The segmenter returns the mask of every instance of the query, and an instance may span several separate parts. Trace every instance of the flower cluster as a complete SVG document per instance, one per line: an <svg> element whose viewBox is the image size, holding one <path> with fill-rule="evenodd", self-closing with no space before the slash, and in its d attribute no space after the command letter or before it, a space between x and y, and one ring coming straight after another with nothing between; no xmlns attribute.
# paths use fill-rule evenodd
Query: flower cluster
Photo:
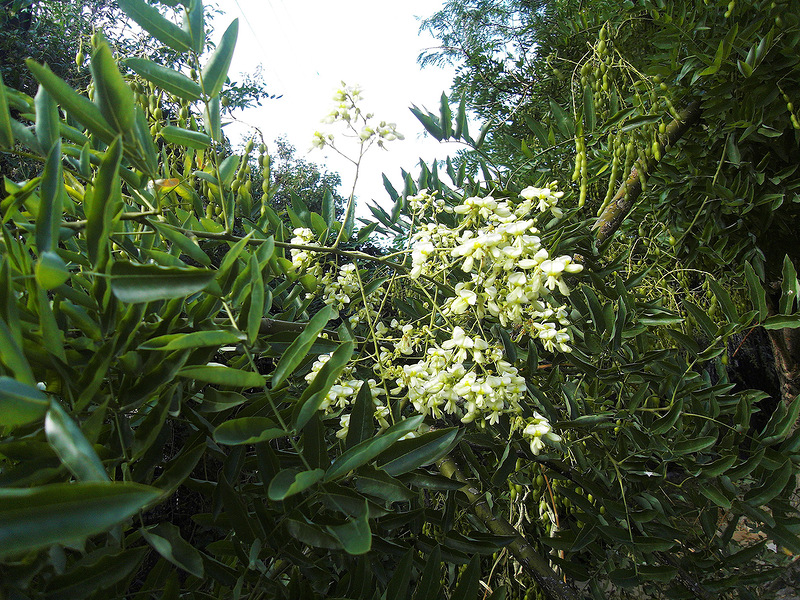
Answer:
<svg viewBox="0 0 800 600"><path fill-rule="evenodd" d="M292 268L298 272L304 272L311 268L314 262L316 253L305 249L291 248L291 254ZM297 228L293 230L294 237L289 242L294 245L311 245L315 240L315 236L312 230L308 228Z"/></svg>
<svg viewBox="0 0 800 600"><path fill-rule="evenodd" d="M556 204L562 193L550 189L528 187L520 195L521 201L498 200L490 196L468 198L452 210L463 217L458 227L452 228L436 222L422 225L412 238L412 260L411 277L431 276L456 267L470 278L456 283L454 296L447 301L443 308L444 315L458 317L470 311L480 321L490 314L504 326L511 326L540 339L547 350L570 351L566 308L556 302L553 292L557 289L561 295L569 295L569 288L562 278L564 274L580 272L583 268L568 256L552 258L542 245L535 219L528 217L534 209L540 212L558 210ZM413 206L424 206L434 201L424 193L414 197Z"/></svg>
<svg viewBox="0 0 800 600"><path fill-rule="evenodd" d="M335 105L322 121L326 124L332 124L336 122L343 122L351 132L350 136L358 139L362 145L369 144L375 141L379 147L385 147L386 142L405 139L403 135L396 130L396 124L382 121L375 125L373 113L364 113L360 106L363 96L363 90L358 86L348 86L343 81L341 86L333 96ZM321 148L328 146L335 148L333 134L316 131L312 139L312 148Z"/></svg>
<svg viewBox="0 0 800 600"><path fill-rule="evenodd" d="M326 395L318 409L328 416L339 414L340 428L336 435L341 439L346 437L349 428L350 414L345 412L355 401L362 387L366 383L369 387L374 407L374 417L378 422L381 428L389 428L390 409L379 399L387 393L375 379L365 381L354 378L354 371L352 367L344 368L342 373ZM313 365L310 372L304 377L306 381L311 384L323 366L331 357L332 353L320 355Z"/></svg>

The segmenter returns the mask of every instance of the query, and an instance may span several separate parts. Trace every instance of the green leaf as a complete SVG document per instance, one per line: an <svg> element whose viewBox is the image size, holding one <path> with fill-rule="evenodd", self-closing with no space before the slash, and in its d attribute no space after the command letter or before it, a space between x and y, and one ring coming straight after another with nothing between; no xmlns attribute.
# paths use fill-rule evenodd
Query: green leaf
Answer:
<svg viewBox="0 0 800 600"><path fill-rule="evenodd" d="M718 488L709 482L700 485L700 490L701 494L725 510L731 509L731 500Z"/></svg>
<svg viewBox="0 0 800 600"><path fill-rule="evenodd" d="M311 418L319 409L331 388L349 362L353 352L354 342L346 342L338 347L333 353L330 358L319 370L312 381L306 388L297 403L293 416L294 428L298 431L302 430ZM363 383L362 387L369 384Z"/></svg>
<svg viewBox="0 0 800 600"><path fill-rule="evenodd" d="M466 114L466 102L464 98L460 100L455 123L455 130L453 134L456 139L462 139L462 134L465 139L469 138L467 117Z"/></svg>
<svg viewBox="0 0 800 600"><path fill-rule="evenodd" d="M35 98L36 118L36 135L42 149L49 150L56 141L60 139L60 122L58 108L56 103L47 91L45 87L40 84L38 91Z"/></svg>
<svg viewBox="0 0 800 600"><path fill-rule="evenodd" d="M732 323L737 323L739 320L738 312L727 291L713 279L708 278L709 287L717 299L728 321Z"/></svg>
<svg viewBox="0 0 800 600"><path fill-rule="evenodd" d="M0 559L60 543L75 543L91 535L103 532L124 521L161 497L161 491L148 486L132 483L103 482L55 484L23 489L13 488L0 488Z"/></svg>
<svg viewBox="0 0 800 600"><path fill-rule="evenodd" d="M134 121L134 100L133 93L124 80L111 53L110 47L107 42L103 41L93 50L91 61L91 69L95 91L94 99L106 121L119 133L126 133L132 129Z"/></svg>
<svg viewBox="0 0 800 600"><path fill-rule="evenodd" d="M106 263L108 256L109 235L111 231L113 219L117 212L122 209L121 183L118 175L122 157L122 140L118 135L107 150L95 177L91 193L86 195L84 203L84 209L87 221L86 232L89 257L93 264L102 268Z"/></svg>
<svg viewBox="0 0 800 600"><path fill-rule="evenodd" d="M284 382L287 377L293 373L303 360L318 337L333 315L333 308L327 305L312 317L302 332L290 345L281 358L272 375L272 388L274 389Z"/></svg>
<svg viewBox="0 0 800 600"><path fill-rule="evenodd" d="M289 534L300 542L313 548L341 549L341 546L336 538L309 522L305 519L301 520L292 518L288 518L283 521Z"/></svg>
<svg viewBox="0 0 800 600"><path fill-rule="evenodd" d="M186 52L192 45L192 40L188 33L162 16L157 9L140 0L119 0L119 5L125 13L140 25L147 32L160 41L178 52Z"/></svg>
<svg viewBox="0 0 800 600"><path fill-rule="evenodd" d="M438 544L426 558L426 563L418 584L414 593L413 600L438 600L441 596L442 564L441 566L441 550Z"/></svg>
<svg viewBox="0 0 800 600"><path fill-rule="evenodd" d="M438 141L442 141L444 137L443 131L439 124L435 122L435 117L429 113L424 113L412 103L412 107L409 109L420 122L427 131Z"/></svg>
<svg viewBox="0 0 800 600"><path fill-rule="evenodd" d="M784 258L782 269L781 296L779 303L779 312L783 314L788 314L792 312L796 302L800 302L797 297L800 295L800 284L797 278L797 273L791 260L787 254Z"/></svg>
<svg viewBox="0 0 800 600"><path fill-rule="evenodd" d="M755 507L759 507L766 504L780 493L787 484L793 473L793 466L791 461L787 459L779 469L768 477L766 482L762 486L751 489L744 495L743 501Z"/></svg>
<svg viewBox="0 0 800 600"><path fill-rule="evenodd" d="M111 143L116 135L96 105L73 90L71 86L57 76L46 66L40 65L31 59L27 59L26 64L36 78L70 115L107 143Z"/></svg>
<svg viewBox="0 0 800 600"><path fill-rule="evenodd" d="M64 410L57 401L53 400L46 415L44 427L48 443L65 466L72 472L76 479L83 482L106 481L110 480L100 459L92 446L86 438L80 428Z"/></svg>
<svg viewBox="0 0 800 600"><path fill-rule="evenodd" d="M623 125L619 127L619 130L623 132L627 131L647 125L657 123L662 120L662 115L644 115L632 118L626 121Z"/></svg>
<svg viewBox="0 0 800 600"><path fill-rule="evenodd" d="M466 569L461 575L458 585L452 595L451 600L478 600L480 569L480 560L479 555L475 554Z"/></svg>
<svg viewBox="0 0 800 600"><path fill-rule="evenodd" d="M351 411L347 437L345 439L345 448L349 449L358 444L372 437L375 429L374 424L374 415L375 409L368 383L365 381L362 385L357 395L356 400Z"/></svg>
<svg viewBox="0 0 800 600"><path fill-rule="evenodd" d="M165 521L154 526L140 529L143 539L165 559L194 576L200 578L204 576L202 556L195 548L181 537L179 528L172 524Z"/></svg>
<svg viewBox="0 0 800 600"><path fill-rule="evenodd" d="M114 294L120 301L132 303L147 302L175 298L181 298L202 290L215 278L215 271L195 268L169 268L150 264L144 265L126 262L115 262L111 268L111 287Z"/></svg>
<svg viewBox="0 0 800 600"><path fill-rule="evenodd" d="M224 422L213 431L213 438L217 443L225 445L238 445L255 444L290 435L269 419L264 417L243 417Z"/></svg>
<svg viewBox="0 0 800 600"><path fill-rule="evenodd" d="M174 229L164 224L152 223L152 226L165 238L177 247L185 254L198 263L206 267L211 265L211 260L195 241L191 240L181 232Z"/></svg>
<svg viewBox="0 0 800 600"><path fill-rule="evenodd" d="M211 98L206 104L204 111L204 127L206 132L215 142L222 142L221 117L221 105L219 95ZM201 173L196 171L195 174L198 175Z"/></svg>
<svg viewBox="0 0 800 600"><path fill-rule="evenodd" d="M447 95L443 92L440 98L440 126L441 124L444 139L448 139L453 135L452 122L452 115Z"/></svg>
<svg viewBox="0 0 800 600"><path fill-rule="evenodd" d="M195 379L202 382L233 387L240 388L260 388L264 386L265 382L264 376L250 371L245 371L221 365L207 365L205 366L191 366L182 368L178 373L178 376L191 379Z"/></svg>
<svg viewBox="0 0 800 600"><path fill-rule="evenodd" d="M407 600L408 594L408 589L410 582L412 570L414 554L414 548L408 550L398 564L396 569L390 581L388 582L385 594L385 600Z"/></svg>
<svg viewBox="0 0 800 600"><path fill-rule="evenodd" d="M202 94L199 84L177 71L162 66L144 58L128 58L123 61L124 65L130 68L142 77L174 95L191 102L199 100Z"/></svg>
<svg viewBox="0 0 800 600"><path fill-rule="evenodd" d="M0 148L9 149L14 146L14 138L11 126L11 121L7 97L1 73L0 76Z"/></svg>
<svg viewBox="0 0 800 600"><path fill-rule="evenodd" d="M559 130L564 137L570 137L572 133L572 125L569 121L566 112L551 98L549 102L551 113L555 120L557 126Z"/></svg>
<svg viewBox="0 0 800 600"><path fill-rule="evenodd" d="M649 431L654 435L659 435L664 433L674 426L682 412L683 406L683 399L680 398L673 402L669 410L666 414L654 421Z"/></svg>
<svg viewBox="0 0 800 600"><path fill-rule="evenodd" d="M131 575L139 566L147 553L147 549L143 546L126 550L121 550L113 554L105 553L101 550L96 551L99 556L91 556L92 560L81 561L62 575L57 575L48 582L46 590L45 600L82 600L91 596L96 592L103 591Z"/></svg>
<svg viewBox="0 0 800 600"><path fill-rule="evenodd" d="M345 452L331 465L325 476L325 481L332 481L345 475L352 470L371 461L406 434L417 429L424 419L421 414L404 420L386 430L383 434L360 443Z"/></svg>
<svg viewBox="0 0 800 600"><path fill-rule="evenodd" d="M404 502L414 498L418 495L406 487L403 483L381 470L371 469L365 466L359 470L355 480L355 487L359 492L385 500L392 502Z"/></svg>
<svg viewBox="0 0 800 600"><path fill-rule="evenodd" d="M800 316L775 315L766 319L761 325L768 330L791 329L800 327Z"/></svg>
<svg viewBox="0 0 800 600"><path fill-rule="evenodd" d="M172 125L168 125L159 132L167 142L185 147L199 150L203 150L209 147L212 141L209 136L201 132L188 130Z"/></svg>
<svg viewBox="0 0 800 600"><path fill-rule="evenodd" d="M594 103L593 93L591 85L587 84L584 90L584 96L583 115L585 127L585 131L590 132L594 130L596 122L596 117Z"/></svg>
<svg viewBox="0 0 800 600"><path fill-rule="evenodd" d="M206 331L197 331L188 333L172 334L152 338L146 342L139 345L139 349L146 350L170 351L192 349L204 347L219 347L227 345L240 343L242 340L242 335L237 333L221 330L210 330Z"/></svg>
<svg viewBox="0 0 800 600"><path fill-rule="evenodd" d="M377 457L378 467L390 475L397 476L422 466L426 466L445 456L455 444L459 436L459 428L448 428L429 432L411 439L399 441Z"/></svg>
<svg viewBox="0 0 800 600"><path fill-rule="evenodd" d="M38 252L55 251L59 240L59 231L62 217L64 200L66 193L64 187L62 164L61 145L60 141L56 140L49 152L45 163L40 190L40 203L36 221L36 241Z"/></svg>
<svg viewBox="0 0 800 600"><path fill-rule="evenodd" d="M224 33L217 47L202 72L202 84L204 92L210 97L214 97L218 95L222 88L225 81L235 48L238 34L238 19L234 19Z"/></svg>
<svg viewBox="0 0 800 600"><path fill-rule="evenodd" d="M268 490L268 497L273 501L281 501L286 498L301 492L312 486L322 479L325 473L323 469L316 469L309 471L298 472L293 469L284 469L277 473L270 483Z"/></svg>
<svg viewBox="0 0 800 600"><path fill-rule="evenodd" d="M186 12L183 29L189 33L191 40L192 48L199 56L203 51L205 42L204 19L204 13L202 0L195 0L190 3Z"/></svg>
<svg viewBox="0 0 800 600"><path fill-rule="evenodd" d="M61 257L54 252L48 251L43 251L36 264L36 268L35 275L37 283L45 290L51 290L66 282L70 278L70 273L65 263Z"/></svg>
<svg viewBox="0 0 800 600"><path fill-rule="evenodd" d="M749 262L745 262L745 274L748 290L753 308L757 310L759 314L759 320L762 321L766 320L768 314L766 302L766 294L757 275Z"/></svg>
<svg viewBox="0 0 800 600"><path fill-rule="evenodd" d="M28 385L6 376L0 376L0 427L14 427L34 422L44 418L50 403L46 395L35 387Z"/></svg>
<svg viewBox="0 0 800 600"><path fill-rule="evenodd" d="M346 552L352 555L360 555L371 551L372 534L369 523L369 507L368 502L364 500L363 510L357 515L348 519L345 524L332 526L327 526L327 530L339 541Z"/></svg>
<svg viewBox="0 0 800 600"><path fill-rule="evenodd" d="M703 436L699 437L696 437L672 444L671 448L674 456L679 456L685 454L695 453L705 449L713 445L717 440L717 436Z"/></svg>

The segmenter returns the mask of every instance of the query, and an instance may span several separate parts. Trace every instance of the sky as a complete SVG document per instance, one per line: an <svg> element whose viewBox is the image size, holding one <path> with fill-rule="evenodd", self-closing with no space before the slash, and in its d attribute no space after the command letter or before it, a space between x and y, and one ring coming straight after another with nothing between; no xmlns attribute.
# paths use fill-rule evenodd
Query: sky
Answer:
<svg viewBox="0 0 800 600"><path fill-rule="evenodd" d="M283 96L238 115L241 122L257 126L268 140L284 137L297 148L297 157L321 164L341 175L343 183L340 194L348 196L353 183L354 167L329 149L310 150L314 131L344 133L342 124L326 125L319 122L335 105L332 96L343 81L363 88L363 109L374 113L376 119L396 123L405 140L388 143L386 151L374 146L363 160L356 191L359 202L358 215L365 215L365 201L373 199L386 206L390 201L383 187L381 174L385 172L396 188L401 185L400 167L416 175L420 156L429 162L455 153L458 148L454 143L442 144L424 134L423 128L409 110L412 103L438 114L440 94L448 91L454 75L453 68L419 67L417 58L421 51L436 45L436 39L419 33L420 20L433 14L443 4L436 0L407 0L403 2L383 2L371 0L219 0L219 7L224 13L215 20L215 35L219 36L234 18L239 18L239 39L229 74L234 81L241 72L252 72L261 64L269 93ZM357 154L357 144L340 136L342 150L352 156ZM229 135L246 131L245 127L233 125L225 128Z"/></svg>

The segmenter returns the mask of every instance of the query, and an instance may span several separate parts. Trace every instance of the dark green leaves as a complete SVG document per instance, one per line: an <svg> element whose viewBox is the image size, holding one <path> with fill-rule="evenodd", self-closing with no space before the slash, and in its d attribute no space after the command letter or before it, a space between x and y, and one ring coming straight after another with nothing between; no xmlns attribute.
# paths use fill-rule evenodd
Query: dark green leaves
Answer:
<svg viewBox="0 0 800 600"><path fill-rule="evenodd" d="M332 481L345 475L350 471L371 461L382 452L408 433L415 430L424 420L424 416L418 415L404 420L389 428L380 436L360 443L343 453L331 466L325 475L326 481Z"/></svg>
<svg viewBox="0 0 800 600"><path fill-rule="evenodd" d="M116 135L97 106L87 99L76 92L65 82L57 76L46 66L40 65L29 58L25 63L39 82L49 93L68 113L107 143L111 142Z"/></svg>
<svg viewBox="0 0 800 600"><path fill-rule="evenodd" d="M411 439L399 441L378 457L378 464L380 468L390 475L395 476L403 474L421 466L429 465L446 455L458 440L459 428L447 428L426 433Z"/></svg>
<svg viewBox="0 0 800 600"><path fill-rule="evenodd" d="M102 532L122 522L159 498L162 493L154 488L133 483L79 483L75 484L55 484L24 489L0 488L0 559L63 542L78 542L91 535Z"/></svg>
<svg viewBox="0 0 800 600"><path fill-rule="evenodd" d="M43 393L36 388L17 381L9 377L3 376L0 379L0 427L14 427L36 421L45 417L49 405L49 400Z"/></svg>
<svg viewBox="0 0 800 600"><path fill-rule="evenodd" d="M271 420L264 417L244 417L227 421L216 428L213 433L214 440L218 443L226 445L240 445L260 443L289 435Z"/></svg>
<svg viewBox="0 0 800 600"><path fill-rule="evenodd" d="M279 472L272 480L269 486L268 493L268 497L274 501L279 501L303 491L321 480L325 473L322 469L316 469L309 471L298 472L294 470L288 469Z"/></svg>
<svg viewBox="0 0 800 600"><path fill-rule="evenodd" d="M12 130L7 97L4 84L3 83L2 75L0 75L0 148L8 149L14 146L14 138Z"/></svg>
<svg viewBox="0 0 800 600"><path fill-rule="evenodd" d="M202 555L191 545L181 537L179 529L171 523L162 522L154 526L146 528L140 530L143 538L165 559L196 577L202 578L204 574Z"/></svg>
<svg viewBox="0 0 800 600"><path fill-rule="evenodd" d="M125 262L115 262L111 269L111 285L114 295L122 302L137 303L184 297L204 289L215 278L215 272L210 270L188 268L163 267L155 265L142 265Z"/></svg>
<svg viewBox="0 0 800 600"><path fill-rule="evenodd" d="M249 371L245 371L221 365L208 365L204 366L195 366L185 367L178 372L179 376L186 378L194 379L202 382L238 388L258 388L263 387L265 380L262 375Z"/></svg>

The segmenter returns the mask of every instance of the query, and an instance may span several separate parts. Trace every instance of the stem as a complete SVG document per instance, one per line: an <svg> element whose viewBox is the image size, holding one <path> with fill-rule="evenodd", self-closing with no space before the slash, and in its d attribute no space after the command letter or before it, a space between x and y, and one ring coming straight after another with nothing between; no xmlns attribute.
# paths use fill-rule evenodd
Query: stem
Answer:
<svg viewBox="0 0 800 600"><path fill-rule="evenodd" d="M593 229L597 229L596 246L600 247L613 236L632 209L636 201L643 191L638 174L639 170L649 175L659 163L654 158L643 164L637 161L631 171L630 175L621 186L613 198L594 224ZM660 145L664 156L667 146L672 146L693 126L699 123L701 114L700 100L695 100L679 115L681 119L675 119L670 123L661 139Z"/></svg>
<svg viewBox="0 0 800 600"><path fill-rule="evenodd" d="M437 464L441 473L447 477L465 484L461 490L467 497L474 512L484 523L489 530L498 535L508 535L516 538L507 548L519 562L531 575L544 592L548 600L579 600L579 596L574 587L560 580L558 575L551 568L548 560L535 551L520 533L508 522L494 514L485 497L478 489L469 484L457 465L451 457L440 460Z"/></svg>

